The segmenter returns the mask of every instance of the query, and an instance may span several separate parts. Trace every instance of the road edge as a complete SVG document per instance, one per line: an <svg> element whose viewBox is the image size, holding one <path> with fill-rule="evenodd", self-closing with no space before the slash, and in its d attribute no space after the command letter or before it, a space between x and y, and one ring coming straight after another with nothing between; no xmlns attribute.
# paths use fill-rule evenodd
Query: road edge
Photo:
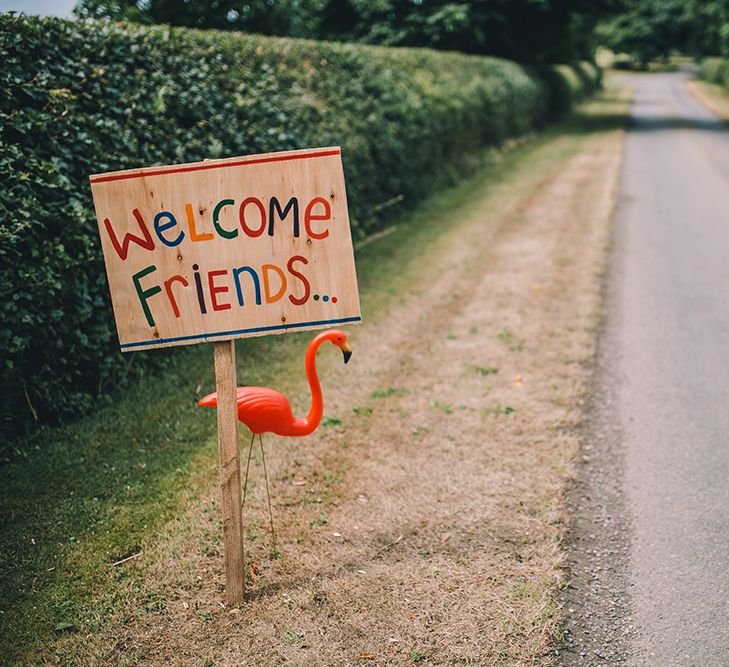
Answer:
<svg viewBox="0 0 729 667"><path fill-rule="evenodd" d="M587 367L586 406L576 432L580 443L574 464L574 476L568 481L565 493L565 508L567 527L563 540L563 548L566 554L565 585L558 598L563 618L562 639L556 663L562 667L609 665L628 665L630 656L630 639L634 631L629 567L632 527L625 495L625 453L617 406L619 379L614 360L618 351L617 338L620 326L620 279L626 230L621 226L622 212L629 203L624 186L627 143L624 142L616 196L612 211L609 244L606 248L600 298L600 323L597 330L595 353Z"/></svg>

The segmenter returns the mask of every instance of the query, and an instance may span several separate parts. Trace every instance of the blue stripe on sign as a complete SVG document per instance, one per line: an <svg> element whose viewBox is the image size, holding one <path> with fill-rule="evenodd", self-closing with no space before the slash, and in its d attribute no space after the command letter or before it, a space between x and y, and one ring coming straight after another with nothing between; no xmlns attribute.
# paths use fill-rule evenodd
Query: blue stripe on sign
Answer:
<svg viewBox="0 0 729 667"><path fill-rule="evenodd" d="M277 325L203 334L168 338L137 342L132 343L120 344L121 349L135 348L189 340L207 339L228 336L251 333L259 333L272 331L333 324L339 324L361 322L361 316L329 320L312 321L300 323Z"/></svg>

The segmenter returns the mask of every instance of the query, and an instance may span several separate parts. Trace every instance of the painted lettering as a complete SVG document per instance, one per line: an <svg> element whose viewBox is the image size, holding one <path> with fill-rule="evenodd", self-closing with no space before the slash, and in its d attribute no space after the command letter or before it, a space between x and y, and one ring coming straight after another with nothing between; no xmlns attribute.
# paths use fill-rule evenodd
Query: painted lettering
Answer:
<svg viewBox="0 0 729 667"><path fill-rule="evenodd" d="M285 274L278 266L271 264L264 264L261 268L262 271L266 303L270 304L280 300L285 294L287 286L287 280ZM269 273L272 271L278 275L280 280L280 285L279 289L275 294L271 294L271 286L269 278Z"/></svg>
<svg viewBox="0 0 729 667"><path fill-rule="evenodd" d="M182 283L183 287L187 287L190 285L182 275L176 275L163 282L166 293L176 319L180 317L180 312L176 300L172 291L172 285L176 282Z"/></svg>
<svg viewBox="0 0 729 667"><path fill-rule="evenodd" d="M238 229L228 230L225 229L220 225L219 218L221 210L226 206L231 206L235 204L234 200L230 199L223 199L215 207L213 213L213 224L215 229L220 236L226 239L233 239L237 237L239 232Z"/></svg>
<svg viewBox="0 0 729 667"><path fill-rule="evenodd" d="M249 266L243 266L232 270L239 306L245 306L242 288L239 278L240 274L244 272L248 273L253 281L255 292L255 301L256 305L261 305L261 291L259 277L255 270Z"/></svg>
<svg viewBox="0 0 729 667"><path fill-rule="evenodd" d="M287 269L291 275L298 279L302 284L305 293L300 297L296 297L292 294L289 295L289 300L295 305L300 306L304 304L308 301L310 294L310 284L307 278L301 273L294 268L294 263L299 262L304 264L308 264L308 260L302 256L296 255L289 259L287 263Z"/></svg>
<svg viewBox="0 0 729 667"><path fill-rule="evenodd" d="M206 314L207 312L204 297L201 278L199 272L199 268L198 264L193 264L194 278L196 286L196 290L198 301L199 307L202 314Z"/></svg>
<svg viewBox="0 0 729 667"><path fill-rule="evenodd" d="M215 276L223 276L227 274L228 270L216 270L208 272L208 280L212 306L214 311L221 311L231 309L231 303L218 303L217 294L227 293L229 289L227 285L215 285Z"/></svg>
<svg viewBox="0 0 729 667"><path fill-rule="evenodd" d="M265 208L261 201L255 197L247 197L241 204L239 210L239 216L240 224L245 234L250 237L253 238L260 236L263 232L266 226L266 215ZM253 204L259 209L260 219L260 227L257 229L253 229L248 226L246 219L246 208L249 204Z"/></svg>
<svg viewBox="0 0 729 667"><path fill-rule="evenodd" d="M329 201L321 197L316 197L310 201L305 210L304 217L304 224L307 235L314 239L320 240L326 238L329 234L328 228L321 232L314 232L311 227L311 221L329 221L331 218L331 207ZM318 204L323 206L323 213L315 213L313 207Z"/></svg>
<svg viewBox="0 0 729 667"><path fill-rule="evenodd" d="M144 290L141 286L141 279L157 270L156 265L151 265L136 273L132 277L133 283L142 307L147 322L150 327L154 327L155 323L148 304L147 300L163 290L157 285Z"/></svg>
<svg viewBox="0 0 729 667"><path fill-rule="evenodd" d="M154 219L154 225L155 231L160 241L167 247L174 247L180 244L184 238L184 232L181 230L176 238L171 241L165 238L163 232L172 228L178 224L176 218L171 212L166 211L162 211L157 213ZM163 225L161 221L166 218L168 220Z"/></svg>
<svg viewBox="0 0 729 667"><path fill-rule="evenodd" d="M193 242L209 241L214 239L214 235L210 232L199 234L197 231L192 204L187 203L185 207L186 214L190 233L190 237Z"/></svg>
<svg viewBox="0 0 729 667"><path fill-rule="evenodd" d="M291 197L282 211L280 203L276 197L271 197L269 205L269 213L268 236L274 236L274 214L277 214L281 222L288 216L289 210L293 208L293 236L299 238L299 205L297 197Z"/></svg>
<svg viewBox="0 0 729 667"><path fill-rule="evenodd" d="M146 250L151 251L155 248L154 243L144 220L139 210L136 207L132 212L142 232L143 238L138 237L128 232L120 245L109 219L104 219L104 224L113 246L122 261L125 261L128 255L130 244L133 242Z"/></svg>

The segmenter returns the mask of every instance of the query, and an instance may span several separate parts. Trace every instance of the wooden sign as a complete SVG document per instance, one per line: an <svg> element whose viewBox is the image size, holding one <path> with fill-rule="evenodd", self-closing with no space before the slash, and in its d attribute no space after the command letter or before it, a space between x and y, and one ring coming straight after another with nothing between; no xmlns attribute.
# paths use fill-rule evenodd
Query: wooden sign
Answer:
<svg viewBox="0 0 729 667"><path fill-rule="evenodd" d="M167 167L153 167L90 176L90 180L121 349L129 351L318 328L361 322L360 310L340 148L323 148L213 160Z"/></svg>

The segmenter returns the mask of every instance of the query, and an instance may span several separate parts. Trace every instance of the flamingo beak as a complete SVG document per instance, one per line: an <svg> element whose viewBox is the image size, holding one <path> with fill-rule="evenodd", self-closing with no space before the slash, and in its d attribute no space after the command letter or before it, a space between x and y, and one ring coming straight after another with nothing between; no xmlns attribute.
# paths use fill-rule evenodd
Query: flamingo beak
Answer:
<svg viewBox="0 0 729 667"><path fill-rule="evenodd" d="M352 351L347 344L346 344L341 347L344 359L344 363L347 364L352 355Z"/></svg>

